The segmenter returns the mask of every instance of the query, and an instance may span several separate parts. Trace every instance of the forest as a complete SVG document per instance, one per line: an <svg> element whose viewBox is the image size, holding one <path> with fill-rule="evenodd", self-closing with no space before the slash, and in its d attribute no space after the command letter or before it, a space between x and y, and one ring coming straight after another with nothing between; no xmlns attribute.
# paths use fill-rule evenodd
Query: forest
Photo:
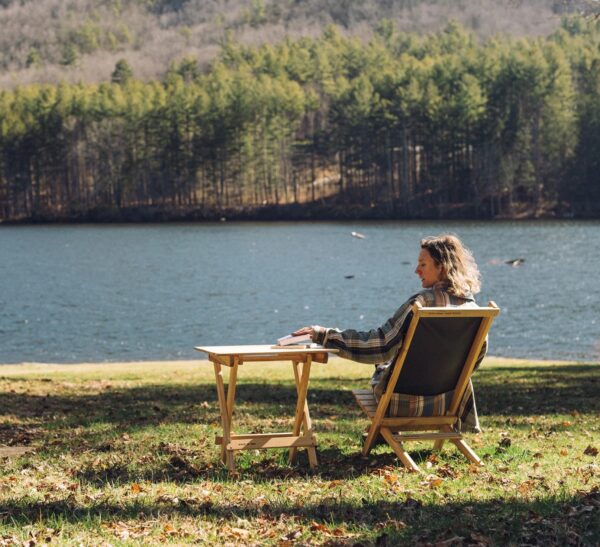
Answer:
<svg viewBox="0 0 600 547"><path fill-rule="evenodd" d="M523 216L598 217L600 211L600 20L570 16L548 37L494 37L484 40L452 21L439 31L426 34L401 32L392 21L383 20L368 41L345 35L332 25L318 37L287 38L276 43L251 46L226 36L215 59L204 70L193 55L172 63L162 79L138 80L126 59L115 64L111 82L90 83L28 84L0 90L0 221L209 219L222 218L515 218Z"/></svg>
<svg viewBox="0 0 600 547"><path fill-rule="evenodd" d="M210 66L227 35L232 35L239 44L251 46L277 43L287 38L319 38L328 25L336 25L343 36L357 37L366 42L373 37L375 29L383 19L390 19L400 31L423 34L440 30L449 20L454 20L484 40L499 34L516 37L531 36L546 36L558 29L563 15L594 14L600 9L596 0L0 0L0 88L10 88L31 83L98 83L109 80L117 60L124 59L133 69L136 77L144 81L162 79L170 64L192 55L203 71Z"/></svg>

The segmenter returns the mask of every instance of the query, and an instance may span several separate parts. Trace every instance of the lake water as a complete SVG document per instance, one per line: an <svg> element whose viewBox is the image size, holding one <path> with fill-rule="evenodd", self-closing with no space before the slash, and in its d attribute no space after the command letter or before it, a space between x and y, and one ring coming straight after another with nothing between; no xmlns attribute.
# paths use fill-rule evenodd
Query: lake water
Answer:
<svg viewBox="0 0 600 547"><path fill-rule="evenodd" d="M491 355L555 359L597 360L600 356L600 306L597 282L600 265L600 222L561 222L259 223L21 226L0 228L0 363L188 359L200 358L192 346L246 343L269 343L306 323L366 330L380 326L408 296L421 289L414 271L419 238L448 230L458 234L472 250L483 274L483 289L477 301L495 300L502 310L489 336ZM524 265L511 268L504 260L525 257ZM351 231L363 232L365 239L352 238Z"/></svg>

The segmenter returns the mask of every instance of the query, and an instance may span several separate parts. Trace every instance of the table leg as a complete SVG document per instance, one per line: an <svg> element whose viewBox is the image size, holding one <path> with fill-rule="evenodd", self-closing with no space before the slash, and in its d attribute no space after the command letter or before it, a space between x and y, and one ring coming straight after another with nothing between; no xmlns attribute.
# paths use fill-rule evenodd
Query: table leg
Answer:
<svg viewBox="0 0 600 547"><path fill-rule="evenodd" d="M235 466L233 454L233 450L228 450L227 447L231 441L231 424L233 408L233 401L235 393L235 388L237 376L237 359L231 370L229 380L228 393L226 393L223 378L222 368L219 363L213 362L214 366L219 404L221 413L221 418L223 430L223 435L221 447L221 459L230 471L235 471Z"/></svg>
<svg viewBox="0 0 600 547"><path fill-rule="evenodd" d="M239 359L236 355L233 360L233 365L230 369L229 374L227 390L227 414L229 422L230 436L234 434L233 427L233 417L234 403L236 391L237 377L239 363ZM232 471L234 470L234 451L232 450L226 451L226 444L222 448L222 457L228 468Z"/></svg>
<svg viewBox="0 0 600 547"><path fill-rule="evenodd" d="M300 384L301 374L298 368L299 366L299 361L294 360L292 363L297 394L298 398L300 391ZM291 464L294 461L297 453L297 449L293 446L289 451L289 460Z"/></svg>
<svg viewBox="0 0 600 547"><path fill-rule="evenodd" d="M230 370L228 383L227 394L227 411L229 419L230 427L230 431L233 435L233 429L232 424L234 405L236 390L237 376L239 363L239 359L236 355L233 360L233 365Z"/></svg>
<svg viewBox="0 0 600 547"><path fill-rule="evenodd" d="M302 367L302 371L299 370L299 361L293 361L293 366L298 398L296 409L293 433L295 436L299 435L303 428L303 435L312 435L312 423L308 409L307 396L308 385L312 360L312 356L308 356ZM307 447L310 467L313 468L317 466L317 462L316 450L314 446ZM297 448L290 448L289 455L289 460L291 464L294 460L297 452Z"/></svg>
<svg viewBox="0 0 600 547"><path fill-rule="evenodd" d="M305 398L303 414L303 434L312 433L312 422L310 416L306 399ZM301 372L299 368L300 361L293 361L293 367L296 386L298 395L300 394ZM316 467L317 463L316 449L313 447L309 447L308 450L309 463L311 467ZM290 462L293 462L297 453L297 448L291 447L289 455Z"/></svg>

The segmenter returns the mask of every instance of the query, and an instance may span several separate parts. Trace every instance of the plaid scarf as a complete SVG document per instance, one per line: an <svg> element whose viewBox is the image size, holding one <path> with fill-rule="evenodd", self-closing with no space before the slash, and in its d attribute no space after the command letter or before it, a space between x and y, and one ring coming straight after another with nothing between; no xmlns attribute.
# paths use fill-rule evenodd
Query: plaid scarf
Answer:
<svg viewBox="0 0 600 547"><path fill-rule="evenodd" d="M441 394L429 396L423 396L395 393L393 394L388 407L387 416L394 417L439 416L445 414L449 407L454 393L454 391L449 391ZM458 409L459 420L456 428L458 432L481 432L476 406L473 388L470 380ZM375 396L378 402L380 398L374 389Z"/></svg>

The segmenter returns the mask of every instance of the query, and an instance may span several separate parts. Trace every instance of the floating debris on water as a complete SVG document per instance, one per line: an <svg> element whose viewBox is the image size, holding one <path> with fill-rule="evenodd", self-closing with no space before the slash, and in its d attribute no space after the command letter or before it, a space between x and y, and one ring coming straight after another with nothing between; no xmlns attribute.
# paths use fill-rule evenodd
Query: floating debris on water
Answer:
<svg viewBox="0 0 600 547"><path fill-rule="evenodd" d="M351 279L355 277L354 275L345 275L344 278L347 279Z"/></svg>
<svg viewBox="0 0 600 547"><path fill-rule="evenodd" d="M514 267L522 265L525 261L525 259L523 258L515 258L517 259L513 259L505 261L505 263Z"/></svg>
<svg viewBox="0 0 600 547"><path fill-rule="evenodd" d="M354 237L360 239L365 239L366 236L363 234L358 232L352 231L351 234Z"/></svg>

